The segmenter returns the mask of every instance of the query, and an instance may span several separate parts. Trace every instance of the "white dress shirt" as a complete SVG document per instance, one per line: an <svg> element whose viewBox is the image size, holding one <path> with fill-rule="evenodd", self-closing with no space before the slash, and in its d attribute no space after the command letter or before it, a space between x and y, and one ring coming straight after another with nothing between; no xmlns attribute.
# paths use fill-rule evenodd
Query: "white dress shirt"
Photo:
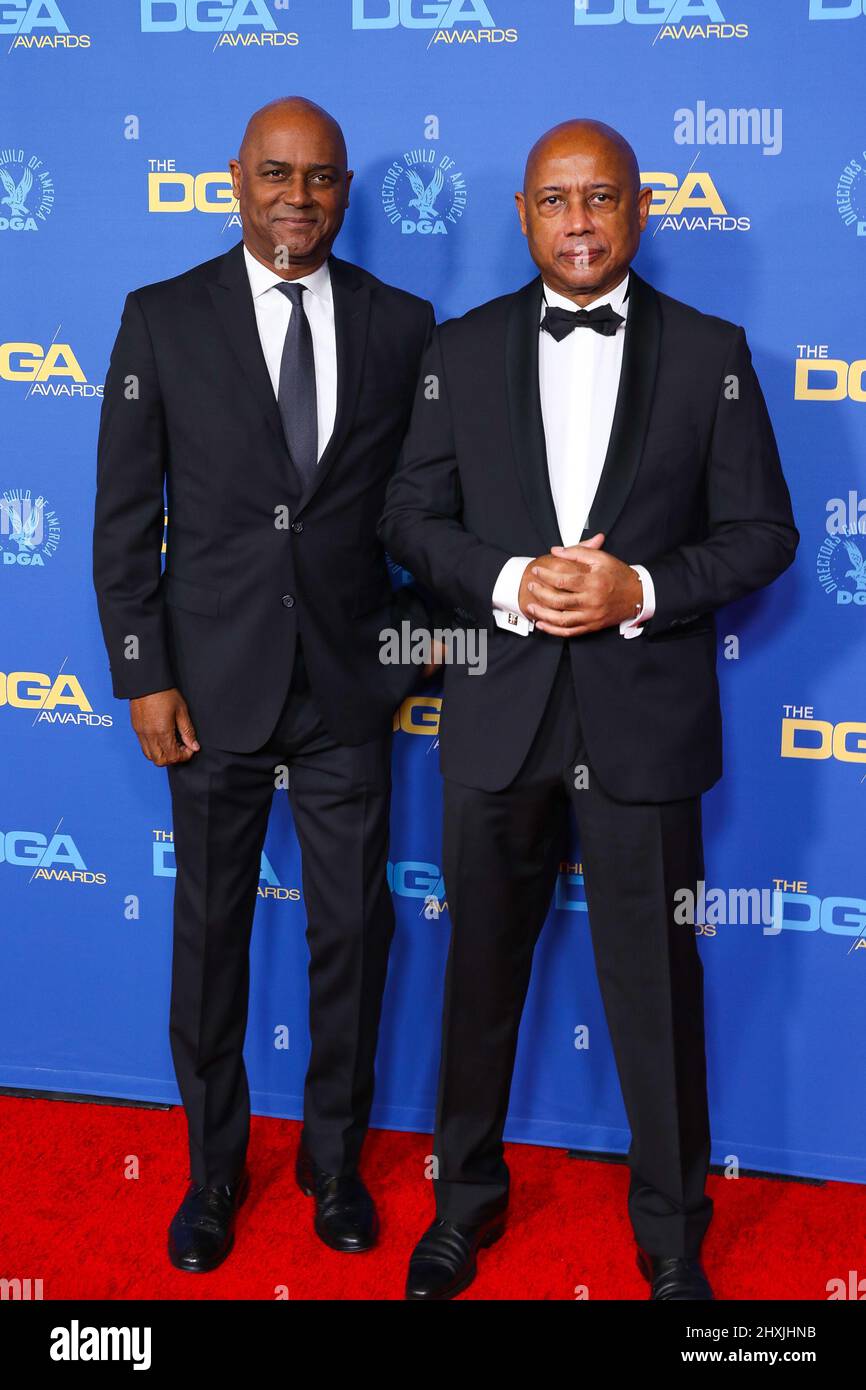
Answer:
<svg viewBox="0 0 866 1390"><path fill-rule="evenodd" d="M625 320L609 338L588 328L576 328L559 342L547 332L539 331L539 387L551 491L564 547L579 543L597 490L609 442L620 379L628 302L628 273L613 290L584 306L588 309L608 303ZM500 572L492 596L494 615L497 625L524 636L534 629L534 622L522 613L518 604L519 587L530 557L512 557ZM651 578L643 566L633 565L641 580L644 604L638 614L619 625L623 637L640 636L642 625L655 611L654 591ZM545 285L540 318L549 304L574 312L575 303Z"/></svg>
<svg viewBox="0 0 866 1390"><path fill-rule="evenodd" d="M333 431L336 416L337 370L335 320L331 280L327 261L310 275L288 282L255 258L244 244L244 253L259 335L274 393L278 398L280 366L285 337L292 311L291 301L274 286L286 283L300 283L306 286L308 292L303 297L303 306L311 328L316 384L318 439L317 462L321 457Z"/></svg>

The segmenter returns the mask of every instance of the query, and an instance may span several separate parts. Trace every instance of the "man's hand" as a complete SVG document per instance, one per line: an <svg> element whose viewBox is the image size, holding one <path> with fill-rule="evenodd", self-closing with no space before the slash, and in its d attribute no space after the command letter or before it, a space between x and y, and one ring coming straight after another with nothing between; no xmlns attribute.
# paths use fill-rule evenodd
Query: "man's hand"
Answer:
<svg viewBox="0 0 866 1390"><path fill-rule="evenodd" d="M130 700L130 715L133 728L138 736L144 755L158 767L188 761L200 748L185 700L178 689L173 688Z"/></svg>
<svg viewBox="0 0 866 1390"><path fill-rule="evenodd" d="M639 576L629 565L602 551L605 535L598 533L586 541L570 547L553 547L549 555L539 557L526 567L521 583L518 602L522 613L533 619L540 630L562 637L578 636L612 626L634 617L637 605L642 604L642 587Z"/></svg>

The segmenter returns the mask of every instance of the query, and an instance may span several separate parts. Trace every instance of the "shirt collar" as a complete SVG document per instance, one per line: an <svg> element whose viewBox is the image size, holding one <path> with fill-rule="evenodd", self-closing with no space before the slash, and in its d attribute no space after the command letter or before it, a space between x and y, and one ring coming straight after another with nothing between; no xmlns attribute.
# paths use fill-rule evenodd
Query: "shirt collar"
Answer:
<svg viewBox="0 0 866 1390"><path fill-rule="evenodd" d="M305 285L310 292L329 305L333 303L330 272L327 260L313 272L296 280L289 282L255 258L244 244L244 254L251 291L254 299L271 290L275 284L298 283Z"/></svg>
<svg viewBox="0 0 866 1390"><path fill-rule="evenodd" d="M588 310L609 303L614 310L625 318L628 311L628 300L626 296L629 280L629 271L613 289L582 307ZM560 294L543 282L543 293L539 317L543 317L546 307L558 307L574 312L578 307L573 301Z"/></svg>

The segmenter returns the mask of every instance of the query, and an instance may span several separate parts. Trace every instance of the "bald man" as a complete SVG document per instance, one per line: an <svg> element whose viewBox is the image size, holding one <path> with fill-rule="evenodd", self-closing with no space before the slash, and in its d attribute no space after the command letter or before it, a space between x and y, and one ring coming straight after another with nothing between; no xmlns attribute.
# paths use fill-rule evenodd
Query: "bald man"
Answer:
<svg viewBox="0 0 866 1390"><path fill-rule="evenodd" d="M377 1239L376 1208L357 1171L372 1100L378 1024L394 917L386 876L392 715L419 677L418 667L381 664L379 630L425 619L425 609L407 589L394 598L376 525L410 412L420 358L433 329L433 307L331 254L349 202L351 179L343 134L333 117L308 100L288 97L255 113L230 167L244 238L224 255L128 295L107 375L99 438L93 575L116 697L129 700L132 725L148 760L169 770L176 863L170 1040L189 1131L190 1184L169 1231L169 1258L180 1269L201 1273L218 1267L233 1246L236 1213L248 1190L249 1091L243 1056L248 1004L249 944L270 806L275 788L287 787L300 848L310 963L310 1053L296 1181L314 1200L315 1232L336 1251L367 1251ZM160 572L165 488L169 510L164 572Z"/></svg>
<svg viewBox="0 0 866 1390"><path fill-rule="evenodd" d="M440 758L444 781L443 869L452 924L435 1138L437 1216L411 1257L407 1290L409 1299L452 1299L476 1276L476 1252L504 1234L509 1182L502 1144L518 1031L536 943L566 849L569 815L577 820L594 957L631 1133L629 1213L652 1300L713 1298L699 1255L713 1206L704 1189L710 1155L701 968L694 928L675 914L677 889L697 890L704 877L700 798L721 776L721 720L715 664L714 609L768 584L792 563L798 538L770 421L742 328L659 294L630 267L647 222L652 191L641 188L635 154L620 134L597 121L569 121L545 134L531 150L516 208L538 273L529 284L438 328L427 354L400 465L389 487L379 533L390 552L452 607L462 622L488 629L487 674L475 680L456 664L445 668Z"/></svg>

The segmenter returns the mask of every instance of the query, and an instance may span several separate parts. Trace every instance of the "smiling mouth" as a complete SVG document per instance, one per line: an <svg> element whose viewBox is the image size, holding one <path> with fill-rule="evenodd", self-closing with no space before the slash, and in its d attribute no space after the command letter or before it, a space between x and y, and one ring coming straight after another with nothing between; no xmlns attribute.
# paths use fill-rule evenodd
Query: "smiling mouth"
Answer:
<svg viewBox="0 0 866 1390"><path fill-rule="evenodd" d="M562 258L581 263L585 263L597 259L604 252L599 248L584 248L579 250L567 250L560 253Z"/></svg>

